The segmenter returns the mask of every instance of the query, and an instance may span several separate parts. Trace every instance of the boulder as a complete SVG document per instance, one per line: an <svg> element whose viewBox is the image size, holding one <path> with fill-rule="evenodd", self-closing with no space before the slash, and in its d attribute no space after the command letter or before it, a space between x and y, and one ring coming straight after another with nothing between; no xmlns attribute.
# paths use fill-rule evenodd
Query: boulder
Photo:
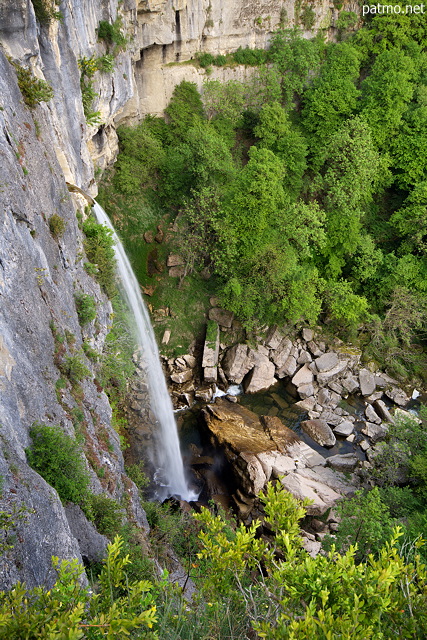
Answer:
<svg viewBox="0 0 427 640"><path fill-rule="evenodd" d="M330 447L335 445L336 439L334 434L328 425L324 420L318 419L313 420L307 420L301 422L301 427L306 434L310 436L313 440L322 446Z"/></svg>
<svg viewBox="0 0 427 640"><path fill-rule="evenodd" d="M368 396L372 394L375 390L376 386L375 378L374 374L367 369L361 369L359 372L359 382L361 394L364 396Z"/></svg>
<svg viewBox="0 0 427 640"><path fill-rule="evenodd" d="M336 379L347 369L348 365L348 361L343 360L340 361L331 369L318 373L316 379L319 385L322 386L328 384Z"/></svg>
<svg viewBox="0 0 427 640"><path fill-rule="evenodd" d="M335 435L343 436L344 437L348 437L353 432L354 428L354 424L347 420L343 420L338 426L334 427L333 431L334 431Z"/></svg>
<svg viewBox="0 0 427 640"><path fill-rule="evenodd" d="M297 368L297 362L295 356L289 355L284 364L277 371L277 377L280 378L291 376L294 374Z"/></svg>
<svg viewBox="0 0 427 640"><path fill-rule="evenodd" d="M350 374L349 374L341 380L341 382L342 386L351 394L356 392L359 388L359 383L355 377Z"/></svg>
<svg viewBox="0 0 427 640"><path fill-rule="evenodd" d="M187 354L183 356L183 359L188 367L190 368L194 368L195 367L197 362L195 357L191 355Z"/></svg>
<svg viewBox="0 0 427 640"><path fill-rule="evenodd" d="M375 411L372 405L368 404L365 409L365 415L368 421L376 424L380 424L381 423L381 419Z"/></svg>
<svg viewBox="0 0 427 640"><path fill-rule="evenodd" d="M222 309L218 307L214 307L209 310L209 319L215 321L221 326L227 328L231 328L234 317L234 315L232 312Z"/></svg>
<svg viewBox="0 0 427 640"><path fill-rule="evenodd" d="M339 471L348 472L352 472L359 465L359 460L355 454L350 453L346 454L341 454L330 456L327 460L327 465L332 468Z"/></svg>
<svg viewBox="0 0 427 640"><path fill-rule="evenodd" d="M185 261L182 257L176 254L170 254L167 258L167 267L172 267L184 265Z"/></svg>
<svg viewBox="0 0 427 640"><path fill-rule="evenodd" d="M330 425L337 426L341 423L342 419L341 415L338 414L329 410L328 410L321 412L320 418L326 422Z"/></svg>
<svg viewBox="0 0 427 640"><path fill-rule="evenodd" d="M328 352L315 359L314 362L319 373L333 369L338 363L338 355L334 352Z"/></svg>
<svg viewBox="0 0 427 640"><path fill-rule="evenodd" d="M311 363L312 361L312 357L308 351L304 349L301 349L300 355L298 356L297 363L300 364Z"/></svg>
<svg viewBox="0 0 427 640"><path fill-rule="evenodd" d="M283 339L283 337L275 325L269 331L265 340L265 345L272 350L276 350L279 346Z"/></svg>
<svg viewBox="0 0 427 640"><path fill-rule="evenodd" d="M211 401L213 395L213 391L211 387L209 386L205 386L207 387L200 387L196 390L195 394L195 398L202 401L207 403Z"/></svg>
<svg viewBox="0 0 427 640"><path fill-rule="evenodd" d="M307 328L303 328L302 331L302 337L304 341L308 343L309 342L313 340L314 336L314 331L311 329Z"/></svg>
<svg viewBox="0 0 427 640"><path fill-rule="evenodd" d="M185 266L183 265L178 265L180 266L176 266L170 267L168 272L169 276L175 278L179 277L180 278L184 276L185 274Z"/></svg>
<svg viewBox="0 0 427 640"><path fill-rule="evenodd" d="M154 242L154 235L152 231L148 231L144 232L143 236L146 243L150 244Z"/></svg>
<svg viewBox="0 0 427 640"><path fill-rule="evenodd" d="M275 384L275 366L269 359L267 356L261 353L251 350L252 361L256 363L243 382L245 393L255 393L267 389Z"/></svg>
<svg viewBox="0 0 427 640"><path fill-rule="evenodd" d="M407 405L409 401L409 397L405 393L404 391L398 388L392 388L385 391L385 395L390 399L396 404L402 407Z"/></svg>
<svg viewBox="0 0 427 640"><path fill-rule="evenodd" d="M313 410L314 406L316 403L314 396L310 396L312 397L308 397L303 400L296 402L295 405L304 411L309 411Z"/></svg>
<svg viewBox="0 0 427 640"><path fill-rule="evenodd" d="M271 356L272 360L278 369L284 366L291 352L293 346L291 340L288 338L284 338L281 342L279 346L274 350Z"/></svg>
<svg viewBox="0 0 427 640"><path fill-rule="evenodd" d="M178 384L182 384L191 380L193 373L191 369L186 369L186 370L174 373L170 376L172 381Z"/></svg>
<svg viewBox="0 0 427 640"><path fill-rule="evenodd" d="M218 362L219 348L219 326L213 324L209 325L208 323L208 328L205 341L203 353L202 364L202 368L208 367L212 368L217 366Z"/></svg>
<svg viewBox="0 0 427 640"><path fill-rule="evenodd" d="M383 425L378 425L370 422L366 422L364 428L361 429L361 433L369 437L373 441L371 442L376 442L380 440L385 438L388 432L388 428Z"/></svg>
<svg viewBox="0 0 427 640"><path fill-rule="evenodd" d="M171 331L169 330L165 330L162 340L162 344L166 344L166 346L169 342L171 334Z"/></svg>
<svg viewBox="0 0 427 640"><path fill-rule="evenodd" d="M216 367L204 367L203 373L204 381L207 383L216 383L218 378L218 368Z"/></svg>
<svg viewBox="0 0 427 640"><path fill-rule="evenodd" d="M240 384L245 376L253 366L252 360L249 356L249 349L246 345L238 344L228 349L222 361L222 368L229 381L236 384Z"/></svg>
<svg viewBox="0 0 427 640"><path fill-rule="evenodd" d="M311 383L307 384L304 384L298 387L297 391L301 399L303 400L309 397L313 397L315 392L314 385Z"/></svg>
<svg viewBox="0 0 427 640"><path fill-rule="evenodd" d="M307 344L308 348L313 356L316 358L322 355L324 351L313 341L309 341Z"/></svg>
<svg viewBox="0 0 427 640"><path fill-rule="evenodd" d="M389 423L393 423L395 421L394 420L386 405L382 400L379 399L374 402L374 406L378 415L384 420Z"/></svg>
<svg viewBox="0 0 427 640"><path fill-rule="evenodd" d="M291 493L295 497L301 500L307 498L311 500L311 504L307 505L307 515L322 515L327 509L331 508L334 504L342 498L341 494L335 491L330 487L322 482L319 477L304 477L298 472L292 472L281 479L281 483L285 489Z"/></svg>
<svg viewBox="0 0 427 640"><path fill-rule="evenodd" d="M292 377L292 382L297 388L304 385L308 385L312 383L314 378L313 374L306 364ZM312 395L311 393L307 395Z"/></svg>

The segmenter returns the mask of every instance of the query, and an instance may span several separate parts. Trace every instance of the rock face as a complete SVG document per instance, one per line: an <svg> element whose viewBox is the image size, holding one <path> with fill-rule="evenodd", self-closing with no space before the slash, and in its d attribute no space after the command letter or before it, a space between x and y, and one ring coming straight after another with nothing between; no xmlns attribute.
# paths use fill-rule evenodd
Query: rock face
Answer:
<svg viewBox="0 0 427 640"><path fill-rule="evenodd" d="M298 498L310 498L313 503L307 507L307 512L312 515L320 515L335 504L343 495L349 495L355 489L338 473L324 468L326 463L325 458L305 444L296 434L285 426L278 418L266 416L259 417L244 407L230 403L223 399L217 399L215 404L207 406L203 412L206 425L216 446L222 447L232 467L238 489L234 498L237 506L243 516L247 514L257 495L270 479L282 477L281 481L284 487Z"/></svg>
<svg viewBox="0 0 427 640"><path fill-rule="evenodd" d="M18 580L26 581L29 588L39 584L51 585L56 576L51 563L52 554L62 559L83 559L78 540L71 529L58 494L26 462L25 448L30 445L29 428L35 422L58 426L69 435L75 436L75 413L78 409L83 417L92 491L120 499L124 491L124 463L117 434L111 425L111 409L106 395L94 380L93 363L86 358L82 349L84 343L99 353L102 349L110 320L111 306L97 284L84 269L83 237L78 227L76 213L84 215L85 199L68 192L62 165L58 162L59 130L63 129L62 154L74 168L74 176L85 186L90 178L91 165L88 152L81 139L81 110L75 98L79 93L78 72L74 52L68 51L74 42L71 34L71 41L61 41L62 79L56 78L56 68L53 62L47 66L56 90L56 98L50 106L40 104L32 112L23 103L13 68L0 49L0 145L2 184L8 187L0 189L0 410L0 474L4 480L0 508L9 513L22 509L22 518L16 518L13 548L0 557L0 589L8 589ZM26 56L36 55L35 64L40 62L36 25L31 3L20 4L14 10L10 3L0 2L0 35L4 38L7 29L6 48L16 58L20 52ZM55 385L61 376L58 366L63 355L78 357L91 373L81 381L81 407L74 396L70 383L66 379L56 391ZM96 304L97 320L80 327L74 298L76 291L92 296ZM50 232L49 221L55 214L64 220L64 232L56 237ZM69 114L61 101L62 120L55 115L55 100L70 100ZM136 494L129 495L130 510L135 514L139 501ZM51 56L53 43L46 38L43 55ZM105 474L101 482L94 468ZM19 31L25 19L27 31ZM65 82L64 97L60 95Z"/></svg>

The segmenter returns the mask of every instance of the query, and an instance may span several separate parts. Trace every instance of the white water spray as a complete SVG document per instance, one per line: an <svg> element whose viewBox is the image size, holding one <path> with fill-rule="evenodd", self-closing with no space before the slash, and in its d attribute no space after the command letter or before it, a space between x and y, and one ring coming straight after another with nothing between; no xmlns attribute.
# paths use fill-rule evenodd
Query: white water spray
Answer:
<svg viewBox="0 0 427 640"><path fill-rule="evenodd" d="M157 498L161 500L174 496L188 501L197 500L198 494L191 489L186 481L176 425L171 401L161 366L158 349L147 309L142 298L139 285L125 252L124 248L103 208L95 201L93 208L97 221L112 231L118 272L126 301L135 318L137 342L142 354L146 371L151 410L155 418L153 433L155 441L155 448L152 454L154 464L157 470L155 476L158 485Z"/></svg>

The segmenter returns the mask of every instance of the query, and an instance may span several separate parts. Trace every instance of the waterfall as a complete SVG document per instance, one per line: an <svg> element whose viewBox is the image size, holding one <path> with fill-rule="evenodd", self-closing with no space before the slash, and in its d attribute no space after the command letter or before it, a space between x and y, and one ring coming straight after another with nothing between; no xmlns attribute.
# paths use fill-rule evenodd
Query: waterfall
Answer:
<svg viewBox="0 0 427 640"><path fill-rule="evenodd" d="M137 342L142 354L146 372L151 411L154 416L153 435L155 442L154 451L150 452L156 470L155 479L158 484L156 496L160 501L172 496L189 501L198 499L198 495L188 485L186 480L172 404L162 369L157 345L147 309L142 298L139 285L125 252L124 248L103 208L96 201L93 206L93 210L98 222L104 225L112 231L115 244L115 252L118 273L122 286L124 296L130 310L134 316Z"/></svg>

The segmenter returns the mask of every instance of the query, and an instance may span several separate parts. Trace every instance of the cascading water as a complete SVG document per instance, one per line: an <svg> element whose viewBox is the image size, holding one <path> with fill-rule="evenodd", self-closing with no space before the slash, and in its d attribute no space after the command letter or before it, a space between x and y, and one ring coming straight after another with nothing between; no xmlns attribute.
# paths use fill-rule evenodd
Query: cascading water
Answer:
<svg viewBox="0 0 427 640"><path fill-rule="evenodd" d="M147 309L142 298L139 285L125 252L124 248L103 208L96 201L93 206L93 210L98 222L104 225L112 231L115 244L115 251L118 272L122 286L123 293L130 310L134 315L137 342L143 356L144 366L146 372L151 411L154 416L153 434L155 441L154 451L151 452L153 463L157 470L155 478L158 484L156 498L163 500L172 496L189 501L198 499L198 494L191 489L186 481L176 425L171 401L161 366L158 349Z"/></svg>

